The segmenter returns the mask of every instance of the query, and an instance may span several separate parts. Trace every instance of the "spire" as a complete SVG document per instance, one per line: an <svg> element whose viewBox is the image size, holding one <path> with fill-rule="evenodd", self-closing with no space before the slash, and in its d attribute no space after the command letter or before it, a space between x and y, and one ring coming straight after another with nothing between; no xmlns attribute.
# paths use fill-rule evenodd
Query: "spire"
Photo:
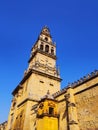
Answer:
<svg viewBox="0 0 98 130"><path fill-rule="evenodd" d="M47 26L44 26L42 29L41 34L43 34L47 36L51 37L50 30Z"/></svg>

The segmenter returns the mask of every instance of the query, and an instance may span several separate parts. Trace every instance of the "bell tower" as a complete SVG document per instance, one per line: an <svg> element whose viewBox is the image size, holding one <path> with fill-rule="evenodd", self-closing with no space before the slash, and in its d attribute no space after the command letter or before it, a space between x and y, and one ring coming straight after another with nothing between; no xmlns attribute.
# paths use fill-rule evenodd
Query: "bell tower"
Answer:
<svg viewBox="0 0 98 130"><path fill-rule="evenodd" d="M28 63L28 67L26 71L24 72L24 76L23 78L17 86L12 93L13 97L10 111L9 115L8 120L7 130L13 130L17 129L22 130L33 130L35 126L34 123L35 118L36 120L36 113L32 117L31 110L32 106L33 106L39 102L39 100L47 93L48 89L51 95L52 94L60 90L60 84L61 80L59 72L56 66L56 45L53 43L49 28L45 26L46 27L43 27L36 41L31 50L30 57ZM52 107L50 111L52 112Z"/></svg>
<svg viewBox="0 0 98 130"><path fill-rule="evenodd" d="M49 28L45 26L46 27L43 27L39 35L37 40L31 50L30 57L28 62L29 64L27 70L26 72L25 70L25 74L24 76L28 75L29 72L32 72L34 77L32 80L35 80L32 83L32 87L28 88L30 89L29 92L31 93L35 92L37 97L41 97L49 90L51 94L52 94L60 90L60 83L61 81L59 71L57 67L56 66L56 45L53 43Z"/></svg>
<svg viewBox="0 0 98 130"><path fill-rule="evenodd" d="M55 77L60 78L59 72L58 71L56 67L56 45L53 43L49 28L45 26L42 30L36 42L33 47L32 46L30 58L28 62L29 62L29 66L28 69L33 69L40 72L50 75Z"/></svg>

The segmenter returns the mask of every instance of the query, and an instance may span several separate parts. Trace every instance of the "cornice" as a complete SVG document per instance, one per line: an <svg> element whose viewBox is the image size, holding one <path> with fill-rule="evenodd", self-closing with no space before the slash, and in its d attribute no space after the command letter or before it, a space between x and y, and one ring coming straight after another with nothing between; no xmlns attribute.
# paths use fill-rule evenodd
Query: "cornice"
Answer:
<svg viewBox="0 0 98 130"><path fill-rule="evenodd" d="M44 113L42 115L38 115L37 113L37 118L42 118L46 116L49 117L59 118L59 114L54 114L56 115L52 114Z"/></svg>
<svg viewBox="0 0 98 130"><path fill-rule="evenodd" d="M47 77L51 79L53 79L61 82L62 79L58 77L53 76L42 72L32 69L32 72L36 74L43 75L41 76Z"/></svg>
<svg viewBox="0 0 98 130"><path fill-rule="evenodd" d="M74 89L74 88L78 87L83 84L97 77L98 77L98 70L96 70L92 72L83 77L78 80L74 82L69 84L61 90L53 94L54 98L55 98L61 95L66 92L69 87L70 89L70 87Z"/></svg>
<svg viewBox="0 0 98 130"><path fill-rule="evenodd" d="M25 99L20 103L16 106L18 107L21 106L23 104L27 101L30 101L37 102L39 101L34 99L28 98Z"/></svg>
<svg viewBox="0 0 98 130"><path fill-rule="evenodd" d="M56 61L57 57L55 55L48 53L39 49L37 49L33 54L28 61L29 64L30 62L33 58L34 58L37 53L40 53L51 58L55 59Z"/></svg>
<svg viewBox="0 0 98 130"><path fill-rule="evenodd" d="M24 82L29 78L32 73L33 73L44 76L44 77L48 77L48 78L56 80L60 82L61 82L62 79L58 77L53 76L39 71L32 69L29 70L29 71L23 78L19 84L14 90L12 93L13 96L19 89Z"/></svg>

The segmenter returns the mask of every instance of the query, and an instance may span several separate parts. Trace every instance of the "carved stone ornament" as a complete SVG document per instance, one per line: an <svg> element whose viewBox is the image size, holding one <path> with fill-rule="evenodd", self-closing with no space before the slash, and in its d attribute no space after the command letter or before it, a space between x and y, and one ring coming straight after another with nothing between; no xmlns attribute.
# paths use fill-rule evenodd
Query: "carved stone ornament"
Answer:
<svg viewBox="0 0 98 130"><path fill-rule="evenodd" d="M70 98L70 94L65 94L64 96L66 101L67 100Z"/></svg>

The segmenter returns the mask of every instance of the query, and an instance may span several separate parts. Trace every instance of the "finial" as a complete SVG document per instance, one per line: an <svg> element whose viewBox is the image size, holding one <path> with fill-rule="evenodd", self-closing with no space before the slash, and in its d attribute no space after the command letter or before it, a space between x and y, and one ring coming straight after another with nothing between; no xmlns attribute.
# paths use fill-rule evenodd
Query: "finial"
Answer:
<svg viewBox="0 0 98 130"><path fill-rule="evenodd" d="M43 27L41 32L45 33L50 34L50 30L46 24L44 27Z"/></svg>

